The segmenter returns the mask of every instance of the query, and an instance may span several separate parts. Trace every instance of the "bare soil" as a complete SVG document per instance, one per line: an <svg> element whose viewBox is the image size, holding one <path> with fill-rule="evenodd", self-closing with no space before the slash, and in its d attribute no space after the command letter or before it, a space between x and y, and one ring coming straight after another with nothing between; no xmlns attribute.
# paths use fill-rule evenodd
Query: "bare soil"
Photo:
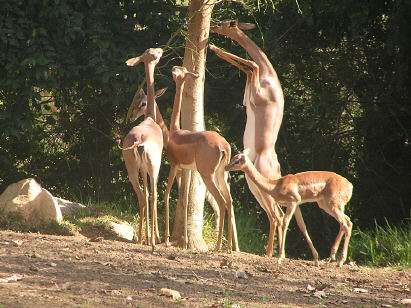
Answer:
<svg viewBox="0 0 411 308"><path fill-rule="evenodd" d="M151 247L113 240L91 240L81 235L71 236L58 236L0 231L0 307L208 307L403 307L402 299L410 298L411 269L401 271L388 268L373 268L346 264L340 269L333 263L321 262L319 267L315 267L312 261L287 259L279 266L275 259L244 253L199 253L158 245L152 254ZM182 299L175 300L160 293L162 287L178 291Z"/></svg>

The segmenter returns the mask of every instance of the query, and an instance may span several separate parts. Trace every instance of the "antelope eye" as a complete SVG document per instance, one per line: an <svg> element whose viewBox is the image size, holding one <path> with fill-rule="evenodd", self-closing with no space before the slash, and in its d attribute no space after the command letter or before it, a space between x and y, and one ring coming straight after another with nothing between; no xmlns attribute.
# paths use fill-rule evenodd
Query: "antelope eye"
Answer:
<svg viewBox="0 0 411 308"><path fill-rule="evenodd" d="M143 107L146 106L147 103L145 102L146 101L142 102L141 106Z"/></svg>

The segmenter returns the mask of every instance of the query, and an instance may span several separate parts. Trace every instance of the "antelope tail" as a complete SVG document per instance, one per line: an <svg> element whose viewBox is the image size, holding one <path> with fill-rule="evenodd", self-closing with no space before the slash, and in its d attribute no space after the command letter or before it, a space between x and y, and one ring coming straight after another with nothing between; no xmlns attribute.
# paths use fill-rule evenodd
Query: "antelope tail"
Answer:
<svg viewBox="0 0 411 308"><path fill-rule="evenodd" d="M130 150L135 148L139 146L142 142L140 141L136 141L134 144L128 147L121 147L119 143L117 145L119 149L124 150Z"/></svg>
<svg viewBox="0 0 411 308"><path fill-rule="evenodd" d="M220 156L220 160L219 164L220 166L223 162L225 166L226 165L229 163L231 154L230 152L231 152L229 147L227 148L223 148L219 146Z"/></svg>

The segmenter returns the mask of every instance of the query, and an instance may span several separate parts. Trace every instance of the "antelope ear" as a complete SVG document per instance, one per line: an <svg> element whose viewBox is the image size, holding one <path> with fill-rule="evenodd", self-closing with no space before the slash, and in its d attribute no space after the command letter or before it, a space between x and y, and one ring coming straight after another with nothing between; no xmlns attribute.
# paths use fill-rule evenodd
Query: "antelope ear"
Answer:
<svg viewBox="0 0 411 308"><path fill-rule="evenodd" d="M242 30L251 30L255 28L256 27L255 24L249 23L245 23L239 22L238 24L238 28Z"/></svg>
<svg viewBox="0 0 411 308"><path fill-rule="evenodd" d="M142 61L141 56L139 57L131 58L126 61L126 65L129 66L134 66L138 64Z"/></svg>
<svg viewBox="0 0 411 308"><path fill-rule="evenodd" d="M159 90L157 90L155 94L155 98L157 98L161 96L165 93L168 88L166 87L164 88L163 88Z"/></svg>
<svg viewBox="0 0 411 308"><path fill-rule="evenodd" d="M144 88L140 88L140 89L136 91L134 98L137 98L135 99L142 97L144 97L146 95L143 89Z"/></svg>
<svg viewBox="0 0 411 308"><path fill-rule="evenodd" d="M250 150L251 149L247 148L245 149L244 149L242 154L245 156L248 156Z"/></svg>

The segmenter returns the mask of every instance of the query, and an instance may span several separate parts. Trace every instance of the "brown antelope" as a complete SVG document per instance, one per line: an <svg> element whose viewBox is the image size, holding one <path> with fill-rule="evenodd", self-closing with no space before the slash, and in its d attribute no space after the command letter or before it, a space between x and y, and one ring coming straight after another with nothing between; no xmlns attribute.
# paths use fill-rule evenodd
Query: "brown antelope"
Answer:
<svg viewBox="0 0 411 308"><path fill-rule="evenodd" d="M227 172L223 169L229 162L231 155L231 149L227 141L217 133L212 131L191 132L191 131L180 129L180 118L182 94L186 78L198 78L197 75L187 71L184 67L175 66L172 70L173 78L176 84L176 91L170 127L169 138L167 153L170 164L170 168L167 186L164 197L166 208L166 228L165 232L166 244L169 244L169 228L168 224L169 202L169 194L178 169L181 168L188 170L188 176L184 177L183 187L184 225L184 232L183 247L187 248L188 239L187 236L187 217L188 187L190 179L191 170L197 170L200 174L208 190L218 204L220 211L219 233L217 242L215 247L215 251L220 250L222 238L225 212L227 208L229 225L228 230L227 251L231 253L232 230L236 233L234 220L232 214L232 201L227 181ZM235 241L235 250L239 251L238 242Z"/></svg>

